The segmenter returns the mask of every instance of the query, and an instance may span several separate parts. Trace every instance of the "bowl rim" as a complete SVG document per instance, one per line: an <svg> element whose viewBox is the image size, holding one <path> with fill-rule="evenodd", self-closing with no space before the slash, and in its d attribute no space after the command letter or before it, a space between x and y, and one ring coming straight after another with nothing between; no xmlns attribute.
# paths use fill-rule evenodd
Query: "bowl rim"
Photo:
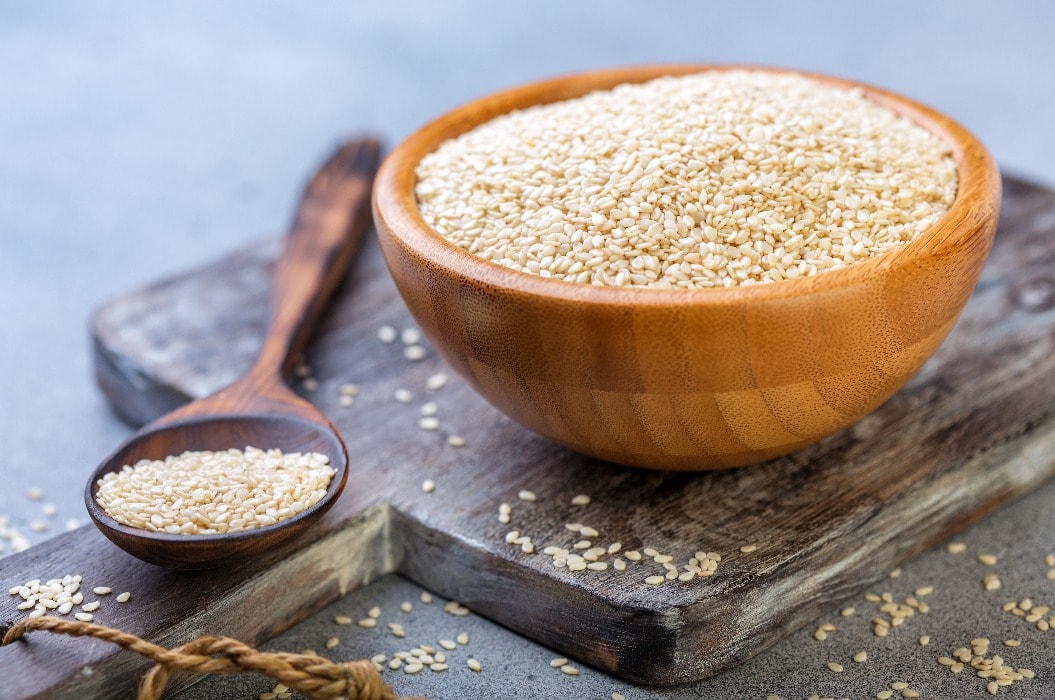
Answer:
<svg viewBox="0 0 1055 700"><path fill-rule="evenodd" d="M857 80L791 68L734 63L681 63L627 67L581 72L533 82L492 93L452 109L413 132L388 155L375 177L373 203L376 227L436 267L486 285L516 293L580 303L657 306L680 305L722 306L781 300L873 282L895 270L915 267L922 258L945 257L964 247L989 244L992 236L985 236L985 223L998 206L1001 194L1000 174L992 157L982 143L962 125L933 108L898 93ZM915 239L886 253L818 274L769 283L707 288L673 289L595 285L543 277L485 260L447 240L424 221L415 201L416 167L420 159L444 142L508 111L575 98L624 83L639 83L665 76L677 76L700 72L744 70L804 76L835 87L862 90L866 97L912 120L947 143L957 164L958 186L952 205L940 220Z"/></svg>

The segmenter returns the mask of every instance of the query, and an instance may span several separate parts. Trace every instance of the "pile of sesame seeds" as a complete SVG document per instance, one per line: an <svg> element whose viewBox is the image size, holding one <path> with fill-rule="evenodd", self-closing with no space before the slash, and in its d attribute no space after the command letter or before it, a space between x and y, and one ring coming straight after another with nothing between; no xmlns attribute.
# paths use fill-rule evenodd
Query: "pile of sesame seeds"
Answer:
<svg viewBox="0 0 1055 700"><path fill-rule="evenodd" d="M9 596L16 596L22 600L15 606L18 611L29 611L27 617L38 617L50 614L65 615L73 613L75 619L85 622L93 621L95 612L100 608L102 599L113 593L109 586L95 586L90 591L97 598L87 601L82 588L83 576L68 574L60 578L53 578L46 581L35 579L9 588ZM113 597L117 603L127 603L131 597L131 592L123 592ZM79 607L78 612L73 611Z"/></svg>
<svg viewBox="0 0 1055 700"><path fill-rule="evenodd" d="M677 581L684 583L713 576L722 560L722 555L712 551L699 550L687 558L687 562L680 567L674 562L675 556L661 551L651 545L637 549L625 549L621 540L603 541L601 531L578 520L564 523L564 532L546 534L548 542L541 546L541 554L552 559L552 567L579 574L586 574L613 571L620 575L638 576L643 584L654 587ZM513 528L504 534L504 541L526 554L535 554L537 549L533 536ZM512 523L513 507L510 502L501 502L498 507L498 521L504 526ZM517 493L518 500L527 504L535 504L540 500L534 491L523 489ZM583 508L593 501L587 494L577 494L568 502L572 508ZM750 554L758 550L757 543L739 547L740 554Z"/></svg>
<svg viewBox="0 0 1055 700"><path fill-rule="evenodd" d="M1034 678L1036 674L1030 669L1005 666L1003 658L999 655L987 656L989 650L990 640L983 637L972 639L969 648L961 647L952 652L951 657L947 656L939 657L937 661L955 674L961 673L967 664L973 669L978 677L987 681L986 689L992 695L996 695L1001 687L1010 686L1022 681Z"/></svg>
<svg viewBox="0 0 1055 700"><path fill-rule="evenodd" d="M318 453L285 453L277 449L265 450L248 445L244 450L232 449L221 451L189 451L160 460L143 460L106 475L97 481L96 501L114 520L129 526L168 534L203 535L235 532L267 526L292 517L316 504L324 497L335 472L325 455Z"/></svg>
<svg viewBox="0 0 1055 700"><path fill-rule="evenodd" d="M844 266L895 249L934 225L949 209L957 191L956 167L949 145L925 129L866 97L861 90L836 87L802 76L761 71L732 70L666 77L504 114L440 145L418 163L416 196L423 219L441 235L479 257L524 272L577 283L665 288L727 287L801 277Z"/></svg>

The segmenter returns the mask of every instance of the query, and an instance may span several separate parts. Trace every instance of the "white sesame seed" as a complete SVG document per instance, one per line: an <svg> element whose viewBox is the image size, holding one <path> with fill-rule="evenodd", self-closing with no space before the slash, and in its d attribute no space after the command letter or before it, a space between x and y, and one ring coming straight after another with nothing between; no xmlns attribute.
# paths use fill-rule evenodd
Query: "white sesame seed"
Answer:
<svg viewBox="0 0 1055 700"><path fill-rule="evenodd" d="M983 585L986 591L991 591L998 590L1001 586L1000 579L995 575L986 575L983 580Z"/></svg>
<svg viewBox="0 0 1055 700"><path fill-rule="evenodd" d="M584 506L589 504L591 500L589 496L584 494L578 494L571 499L571 505Z"/></svg>
<svg viewBox="0 0 1055 700"><path fill-rule="evenodd" d="M954 542L950 543L946 546L946 550L951 553L963 553L966 549L966 544L961 542Z"/></svg>
<svg viewBox="0 0 1055 700"><path fill-rule="evenodd" d="M318 453L285 453L277 449L266 450L248 446L244 450L190 451L157 460L145 459L104 476L96 482L95 501L114 519L126 525L147 530L177 534L219 534L267 526L294 516L319 502L326 494L335 471L329 464L328 456Z"/></svg>
<svg viewBox="0 0 1055 700"><path fill-rule="evenodd" d="M560 667L561 672L566 675L575 676L579 675L578 669L572 666L568 665L564 665Z"/></svg>
<svg viewBox="0 0 1055 700"><path fill-rule="evenodd" d="M341 643L338 637L330 637L325 643L325 647L328 649L332 649L336 647Z"/></svg>
<svg viewBox="0 0 1055 700"><path fill-rule="evenodd" d="M529 490L520 490L518 493L518 499L528 502L536 502L537 498L535 493Z"/></svg>
<svg viewBox="0 0 1055 700"><path fill-rule="evenodd" d="M740 547L740 553L749 553L753 552L757 550L757 545L751 544L752 545L747 545Z"/></svg>
<svg viewBox="0 0 1055 700"><path fill-rule="evenodd" d="M549 663L549 665L554 668L559 668L564 666L568 664L569 660L563 657L552 659Z"/></svg>
<svg viewBox="0 0 1055 700"><path fill-rule="evenodd" d="M856 653L851 659L856 663L865 663L868 658L867 652L862 650Z"/></svg>
<svg viewBox="0 0 1055 700"><path fill-rule="evenodd" d="M410 327L403 329L400 335L401 342L405 345L411 346L419 343L421 339L421 333L417 328Z"/></svg>
<svg viewBox="0 0 1055 700"><path fill-rule="evenodd" d="M424 667L423 663L417 662L407 663L403 668L404 673L410 674L414 674L420 672Z"/></svg>
<svg viewBox="0 0 1055 700"><path fill-rule="evenodd" d="M579 533L584 537L589 538L594 538L599 536L599 532L595 529L591 527L587 526L583 526Z"/></svg>
<svg viewBox="0 0 1055 700"><path fill-rule="evenodd" d="M82 611L87 612L93 612L100 607L101 603L98 601L94 601L92 602L83 604L81 607Z"/></svg>
<svg viewBox="0 0 1055 700"><path fill-rule="evenodd" d="M856 91L828 86L806 77L759 71L708 71L694 75L662 78L505 114L444 143L420 161L416 174L418 207L427 222L441 235L478 256L529 273L585 284L674 287L725 286L814 274L895 248L928 228L946 212L956 193L956 164L941 138ZM782 138L759 144L748 156L726 155L730 139L742 144L745 132L777 127ZM831 202L818 217L799 192L815 180L822 180ZM558 191L563 202L582 202L576 207L546 206L522 184L541 180L541 187ZM565 229L583 232L575 247L591 264L576 266ZM898 158L898 167L874 174L877 151ZM646 211L627 211L634 195L659 200ZM737 188L749 178L756 183L750 195ZM803 231L795 236L777 237L773 229ZM851 175L863 170L871 175L863 184ZM505 235L511 221L517 222L517 237ZM647 124L647 128L631 132L626 122ZM487 159L486 182L477 165ZM599 184L596 173L613 173ZM474 192L472 205L467 204L467 188ZM777 210L773 202L788 202Z"/></svg>
<svg viewBox="0 0 1055 700"><path fill-rule="evenodd" d="M469 637L467 633L463 632L456 636L456 641L461 645L467 645L469 642Z"/></svg>
<svg viewBox="0 0 1055 700"><path fill-rule="evenodd" d="M338 615L334 617L334 622L339 625L348 625L353 622L352 618L342 615Z"/></svg>
<svg viewBox="0 0 1055 700"><path fill-rule="evenodd" d="M665 577L661 575L652 575L644 579L645 583L652 585L659 585L665 582Z"/></svg>
<svg viewBox="0 0 1055 700"><path fill-rule="evenodd" d="M375 619L379 618L381 614L381 609L377 606L373 606L368 612L368 617Z"/></svg>
<svg viewBox="0 0 1055 700"><path fill-rule="evenodd" d="M130 596L131 596L130 592L125 592L118 594L115 598L116 602L120 603L124 603L130 600Z"/></svg>
<svg viewBox="0 0 1055 700"><path fill-rule="evenodd" d="M844 667L840 664L835 662L828 662L827 665L828 669L835 673L841 673L844 671Z"/></svg>
<svg viewBox="0 0 1055 700"><path fill-rule="evenodd" d="M395 328L389 325L381 325L377 331L377 336L380 341L387 344L393 342L397 339L398 334Z"/></svg>
<svg viewBox="0 0 1055 700"><path fill-rule="evenodd" d="M355 397L348 395L343 395L338 398L338 402L341 407L347 407L352 406L355 400Z"/></svg>
<svg viewBox="0 0 1055 700"><path fill-rule="evenodd" d="M86 622L90 622L95 618L91 613L83 612L77 612L74 616L78 621Z"/></svg>
<svg viewBox="0 0 1055 700"><path fill-rule="evenodd" d="M103 586L93 587L92 592L96 595L107 595L111 593L111 588Z"/></svg>
<svg viewBox="0 0 1055 700"><path fill-rule="evenodd" d="M439 427L439 422L437 418L433 417L423 417L417 420L418 427L422 430L429 431L436 431Z"/></svg>
<svg viewBox="0 0 1055 700"><path fill-rule="evenodd" d="M477 672L482 672L482 665L477 659L473 658L469 658L467 661L467 665L472 671Z"/></svg>
<svg viewBox="0 0 1055 700"><path fill-rule="evenodd" d="M466 443L463 437L456 435L449 435L446 441L448 446L455 447L464 447Z"/></svg>
<svg viewBox="0 0 1055 700"><path fill-rule="evenodd" d="M29 500L37 501L41 500L45 497L45 493L42 488L36 487L29 487L25 492L25 497Z"/></svg>
<svg viewBox="0 0 1055 700"><path fill-rule="evenodd" d="M401 603L400 608L402 612L407 614L411 613L413 609L413 604L409 601L405 601Z"/></svg>
<svg viewBox="0 0 1055 700"><path fill-rule="evenodd" d="M427 591L422 591L420 597L421 602L424 604L429 604L433 602L433 598L432 594Z"/></svg>
<svg viewBox="0 0 1055 700"><path fill-rule="evenodd" d="M431 375L426 381L426 388L431 391L435 391L444 387L448 382L448 375L442 372Z"/></svg>
<svg viewBox="0 0 1055 700"><path fill-rule="evenodd" d="M404 358L410 361L419 361L424 359L427 355L427 351L423 346L417 345L411 345L404 347L403 352Z"/></svg>
<svg viewBox="0 0 1055 700"><path fill-rule="evenodd" d="M624 557L628 560L635 562L641 561L642 557L641 553L635 550L630 550L625 552L624 553Z"/></svg>
<svg viewBox="0 0 1055 700"><path fill-rule="evenodd" d="M980 554L977 558L978 562L984 565L994 565L997 563L997 559L994 555L990 554Z"/></svg>
<svg viewBox="0 0 1055 700"><path fill-rule="evenodd" d="M422 490L426 493L431 493L436 489L436 484L434 480L430 479L427 479L422 482Z"/></svg>
<svg viewBox="0 0 1055 700"><path fill-rule="evenodd" d="M440 639L438 642L441 647L447 650L453 650L457 648L457 644L454 640L446 639Z"/></svg>
<svg viewBox="0 0 1055 700"><path fill-rule="evenodd" d="M361 627L366 628L372 628L376 627L377 619L368 617L359 620L357 624Z"/></svg>
<svg viewBox="0 0 1055 700"><path fill-rule="evenodd" d="M434 402L427 402L421 405L419 409L420 416L426 417L435 416L438 411L438 405Z"/></svg>
<svg viewBox="0 0 1055 700"><path fill-rule="evenodd" d="M394 391L393 396L396 401L407 404L413 402L413 394L408 390L404 388L398 388Z"/></svg>

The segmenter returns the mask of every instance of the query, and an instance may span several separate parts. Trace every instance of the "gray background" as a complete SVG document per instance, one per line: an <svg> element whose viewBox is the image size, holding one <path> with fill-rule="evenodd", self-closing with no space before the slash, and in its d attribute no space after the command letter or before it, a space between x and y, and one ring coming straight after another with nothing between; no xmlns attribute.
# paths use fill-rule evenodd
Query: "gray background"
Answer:
<svg viewBox="0 0 1055 700"><path fill-rule="evenodd" d="M382 134L389 145L448 108L493 90L552 75L615 65L686 61L750 62L812 69L872 82L916 97L959 119L989 146L1006 171L1055 184L1055 2L817 2L727 3L533 2L262 3L246 1L222 3L30 2L0 4L0 397L0 513L35 543L64 528L68 518L86 522L79 496L86 473L130 429L113 417L91 380L87 324L92 309L114 295L207 261L283 228L304 175L342 135L365 129ZM942 615L888 643L870 637L862 618L835 645L820 647L804 632L739 669L703 684L663 692L629 688L594 671L566 679L545 664L553 654L479 618L458 621L474 635L471 649L487 669L477 676L465 669L463 651L449 673L393 677L397 690L439 697L607 697L616 689L630 698L804 698L811 693L868 698L900 677L933 698L988 697L979 679L952 676L934 663L937 648L913 650L914 635L927 633L951 647L984 632L995 639L1026 635L980 591L978 565L938 550L919 559L890 588L903 594L924 583L943 583L934 596ZM1009 600L1017 590L1055 604L1055 582L1044 582L1038 557L1055 547L1055 485L1050 484L966 533L974 553L988 547L1022 570L1001 572ZM376 602L389 610L416 593L410 583L392 576L355 594L274 643L277 649L320 648L335 609L361 611ZM1041 673L1042 679L1007 690L1017 698L1055 698L1054 633L1004 655ZM241 677L200 684L188 697L247 697L271 686L263 680ZM343 628L342 656L396 650L389 640ZM858 649L875 650L873 662L835 676L823 664ZM417 606L422 640L449 630L452 618ZM49 519L22 493L31 486L43 487L59 514ZM30 532L29 522L41 519L48 531Z"/></svg>

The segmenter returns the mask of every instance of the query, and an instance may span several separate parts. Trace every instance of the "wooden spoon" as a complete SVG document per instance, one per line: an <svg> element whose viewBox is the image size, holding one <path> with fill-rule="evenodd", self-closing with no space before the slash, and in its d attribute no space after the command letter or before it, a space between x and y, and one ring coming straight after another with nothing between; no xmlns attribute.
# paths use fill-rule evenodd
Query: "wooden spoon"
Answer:
<svg viewBox="0 0 1055 700"><path fill-rule="evenodd" d="M202 569L260 554L307 529L323 515L343 489L347 476L347 448L329 420L318 409L294 393L285 382L327 301L343 277L370 221L369 195L381 153L377 140L350 141L338 149L308 183L296 214L283 256L276 263L271 291L268 330L257 359L245 375L217 393L188 404L164 416L140 430L101 463L92 474L84 494L90 516L106 537L131 555L152 563L176 569ZM100 477L143 459L160 459L190 450L241 449L248 445L264 449L279 448L285 453L311 451L326 454L336 472L323 499L299 514L271 525L228 534L188 535L161 533L123 525L109 516L94 499Z"/></svg>

